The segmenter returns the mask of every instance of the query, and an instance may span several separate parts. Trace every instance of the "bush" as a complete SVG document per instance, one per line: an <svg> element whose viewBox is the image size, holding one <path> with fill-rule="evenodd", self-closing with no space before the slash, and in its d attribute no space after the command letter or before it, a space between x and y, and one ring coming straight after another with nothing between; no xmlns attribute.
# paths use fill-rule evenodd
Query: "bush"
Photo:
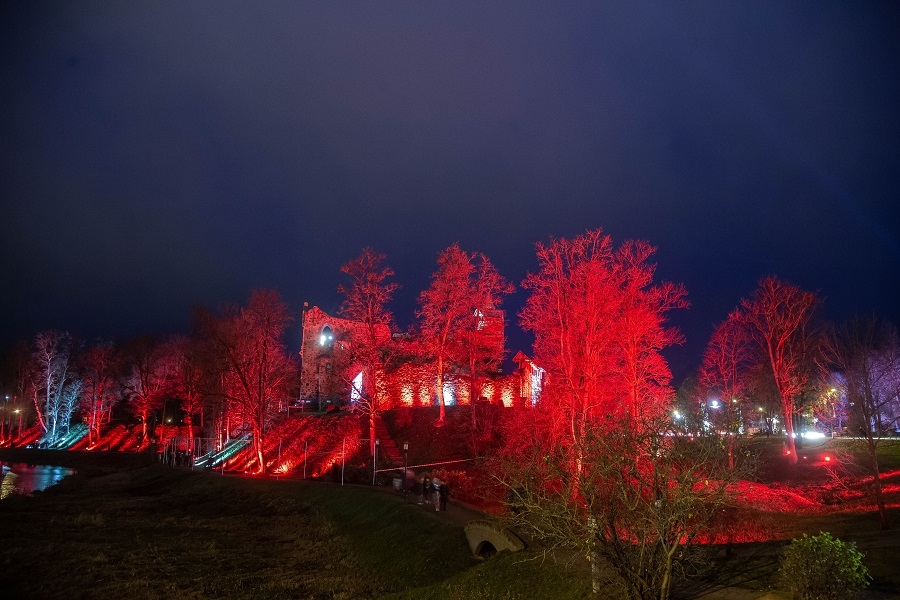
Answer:
<svg viewBox="0 0 900 600"><path fill-rule="evenodd" d="M794 539L785 551L780 572L782 582L792 593L794 597L800 600L842 600L854 597L858 591L866 587L870 579L867 568L862 562L863 555L856 549L855 543L845 543L826 532L822 532L817 536L808 537L805 533L801 539Z"/></svg>
<svg viewBox="0 0 900 600"><path fill-rule="evenodd" d="M477 491L475 482L465 471L459 470L452 470L439 468L434 470L433 476L439 478L441 482L449 486L451 498L464 502L471 503L476 503L479 498Z"/></svg>

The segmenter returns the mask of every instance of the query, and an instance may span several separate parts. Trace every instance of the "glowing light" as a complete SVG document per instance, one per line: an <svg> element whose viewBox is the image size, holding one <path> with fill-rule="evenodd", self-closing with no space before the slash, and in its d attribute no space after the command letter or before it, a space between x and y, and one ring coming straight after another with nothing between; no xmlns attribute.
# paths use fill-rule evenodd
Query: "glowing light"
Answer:
<svg viewBox="0 0 900 600"><path fill-rule="evenodd" d="M284 474L288 474L294 467L291 461L287 461L280 464L275 470L274 468L274 473L283 475Z"/></svg>
<svg viewBox="0 0 900 600"><path fill-rule="evenodd" d="M544 369L532 364L531 381L532 398L531 399L532 406L536 404L540 398L542 387L542 382L544 373Z"/></svg>
<svg viewBox="0 0 900 600"><path fill-rule="evenodd" d="M456 404L455 388L451 382L445 382L443 385L443 391L444 401L445 405L451 406Z"/></svg>
<svg viewBox="0 0 900 600"><path fill-rule="evenodd" d="M506 387L502 392L501 396L503 405L508 408L512 406L513 402L513 390L508 387Z"/></svg>
<svg viewBox="0 0 900 600"><path fill-rule="evenodd" d="M350 402L355 403L362 399L363 379L363 372L361 371L354 378L352 382L350 397Z"/></svg>
<svg viewBox="0 0 900 600"><path fill-rule="evenodd" d="M408 406L412 406L414 399L414 395L413 390L411 385L407 383L404 383L401 389L401 400L404 405Z"/></svg>
<svg viewBox="0 0 900 600"><path fill-rule="evenodd" d="M470 395L469 391L468 386L464 386L461 388L456 390L456 399L457 403L462 404L470 404Z"/></svg>
<svg viewBox="0 0 900 600"><path fill-rule="evenodd" d="M478 309L474 310L474 315L477 321L476 330L480 331L484 329L485 323L485 319L484 315L482 311Z"/></svg>
<svg viewBox="0 0 900 600"><path fill-rule="evenodd" d="M801 437L808 439L822 439L826 436L824 433L816 431L808 431L801 433Z"/></svg>
<svg viewBox="0 0 900 600"><path fill-rule="evenodd" d="M319 345L324 347L326 346L330 346L333 344L334 338L331 328L329 326L325 326L322 331L319 337Z"/></svg>
<svg viewBox="0 0 900 600"><path fill-rule="evenodd" d="M719 401L715 399L714 399L710 401L710 407L716 409L714 408L719 408Z"/></svg>
<svg viewBox="0 0 900 600"><path fill-rule="evenodd" d="M826 462L830 462L831 461L831 457L829 456L825 456L824 459Z"/></svg>

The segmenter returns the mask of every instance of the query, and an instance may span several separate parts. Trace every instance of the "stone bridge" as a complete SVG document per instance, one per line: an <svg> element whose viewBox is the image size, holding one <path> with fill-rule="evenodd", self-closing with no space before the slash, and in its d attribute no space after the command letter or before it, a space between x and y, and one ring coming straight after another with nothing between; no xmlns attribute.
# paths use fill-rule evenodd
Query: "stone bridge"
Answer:
<svg viewBox="0 0 900 600"><path fill-rule="evenodd" d="M465 525L464 530L472 553L476 556L486 557L498 552L507 551L516 552L524 549L525 545L519 537L508 529L486 520L474 520Z"/></svg>

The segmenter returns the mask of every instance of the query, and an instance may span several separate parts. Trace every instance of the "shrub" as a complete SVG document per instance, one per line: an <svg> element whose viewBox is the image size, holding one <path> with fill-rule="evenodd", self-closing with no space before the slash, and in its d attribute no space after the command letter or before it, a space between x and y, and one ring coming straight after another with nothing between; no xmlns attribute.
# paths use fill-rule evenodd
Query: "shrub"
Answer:
<svg viewBox="0 0 900 600"><path fill-rule="evenodd" d="M798 600L842 600L854 597L858 591L866 587L870 579L867 568L862 562L863 555L856 549L855 543L846 543L832 536L827 532L822 532L817 536L808 537L805 533L801 539L794 539L785 551L780 571L781 580Z"/></svg>
<svg viewBox="0 0 900 600"><path fill-rule="evenodd" d="M451 498L464 502L474 503L477 499L477 494L475 488L475 483L469 475L465 471L459 470L451 470L439 468L434 470L433 476L439 478L441 482L449 486L450 490Z"/></svg>

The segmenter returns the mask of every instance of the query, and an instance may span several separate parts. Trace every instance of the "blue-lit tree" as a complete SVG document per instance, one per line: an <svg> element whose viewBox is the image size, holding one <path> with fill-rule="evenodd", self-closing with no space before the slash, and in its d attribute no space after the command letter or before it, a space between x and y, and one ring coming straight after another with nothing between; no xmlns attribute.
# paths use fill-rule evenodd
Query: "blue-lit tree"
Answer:
<svg viewBox="0 0 900 600"><path fill-rule="evenodd" d="M34 383L33 388L33 399L39 422L44 432L43 441L50 444L54 443L60 435L68 431L69 421L75 409L81 389L81 381L75 376L72 368L73 348L72 336L67 332L53 331L43 331L36 336L32 354Z"/></svg>
<svg viewBox="0 0 900 600"><path fill-rule="evenodd" d="M826 355L829 361L829 366L842 372L853 427L858 428L864 439L873 479L875 498L882 529L889 529L890 525L888 520L882 486L877 448L880 440L887 430L895 428L900 420L900 343L896 329L890 324L872 317L855 319L840 327L832 328L826 344Z"/></svg>

